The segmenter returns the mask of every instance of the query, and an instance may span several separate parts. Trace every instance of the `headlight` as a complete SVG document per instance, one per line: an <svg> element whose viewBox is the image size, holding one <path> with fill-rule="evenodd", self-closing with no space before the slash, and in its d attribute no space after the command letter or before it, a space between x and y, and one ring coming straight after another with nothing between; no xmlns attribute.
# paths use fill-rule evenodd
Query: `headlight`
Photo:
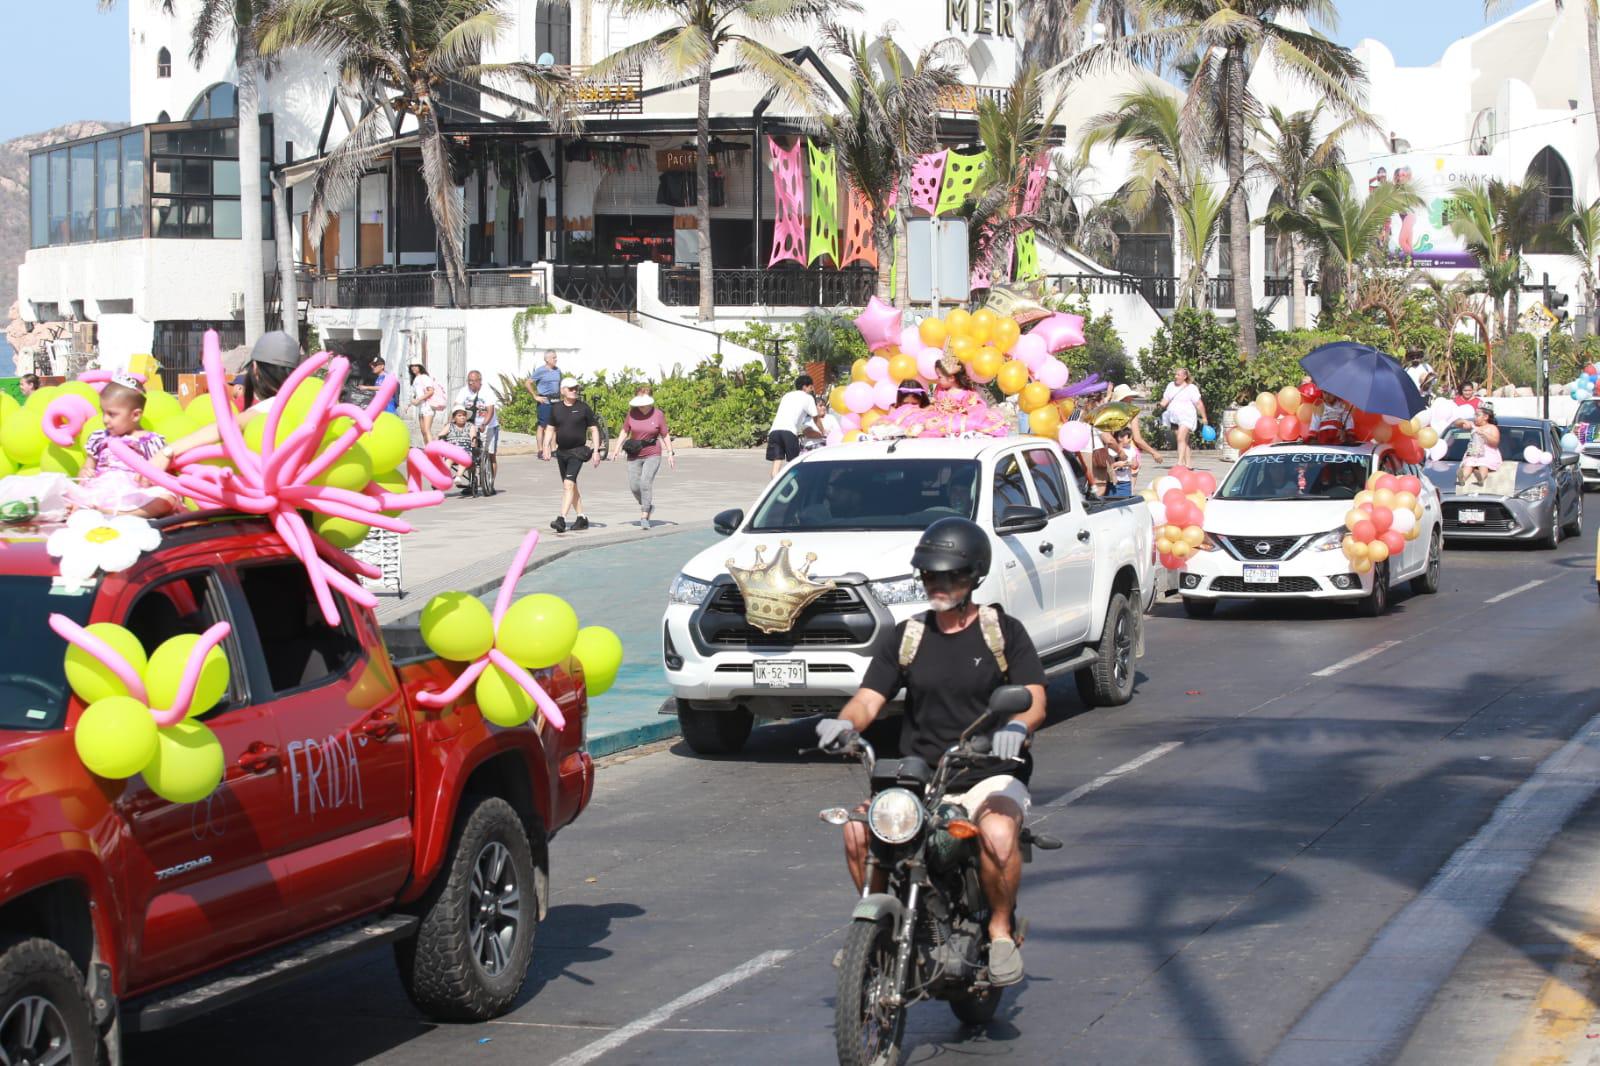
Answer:
<svg viewBox="0 0 1600 1066"><path fill-rule="evenodd" d="M926 602L927 595L919 576L915 575L908 576L882 581L869 582L869 589L881 604L888 606Z"/></svg>
<svg viewBox="0 0 1600 1066"><path fill-rule="evenodd" d="M1547 498L1549 494L1549 482L1540 481L1540 482L1518 493L1516 498L1529 502L1536 502Z"/></svg>
<svg viewBox="0 0 1600 1066"><path fill-rule="evenodd" d="M1341 548L1344 536L1349 532L1343 527L1330 531L1313 540L1308 546L1306 550L1319 552L1337 550Z"/></svg>
<svg viewBox="0 0 1600 1066"><path fill-rule="evenodd" d="M669 603L698 606L705 600L711 589L710 584L681 573L675 577L669 590Z"/></svg>
<svg viewBox="0 0 1600 1066"><path fill-rule="evenodd" d="M1200 544L1194 546L1194 551L1215 551L1219 550L1219 546L1209 533L1205 533Z"/></svg>
<svg viewBox="0 0 1600 1066"><path fill-rule="evenodd" d="M869 806L868 819L870 828L879 839L890 844L903 844L914 838L922 826L924 814L921 802L911 791L901 788L892 788L879 793Z"/></svg>

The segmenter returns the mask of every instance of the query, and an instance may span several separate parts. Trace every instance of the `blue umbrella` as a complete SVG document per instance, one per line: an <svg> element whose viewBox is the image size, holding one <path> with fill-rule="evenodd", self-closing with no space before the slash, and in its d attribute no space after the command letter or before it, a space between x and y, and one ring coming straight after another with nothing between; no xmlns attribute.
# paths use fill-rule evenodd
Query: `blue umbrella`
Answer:
<svg viewBox="0 0 1600 1066"><path fill-rule="evenodd" d="M1319 346L1300 359L1300 364L1319 388L1344 400L1360 410L1408 420L1428 407L1415 384L1396 359L1380 350L1354 342L1340 341Z"/></svg>

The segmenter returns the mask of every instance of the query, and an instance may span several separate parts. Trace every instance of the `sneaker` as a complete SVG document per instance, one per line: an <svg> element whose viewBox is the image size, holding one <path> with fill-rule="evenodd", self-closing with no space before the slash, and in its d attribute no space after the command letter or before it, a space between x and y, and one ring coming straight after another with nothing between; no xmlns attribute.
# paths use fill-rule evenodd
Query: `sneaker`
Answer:
<svg viewBox="0 0 1600 1066"><path fill-rule="evenodd" d="M1019 948L1014 940L1008 937L995 939L990 943L988 966L990 984L999 987L1012 985L1021 981L1024 975L1023 961Z"/></svg>
<svg viewBox="0 0 1600 1066"><path fill-rule="evenodd" d="M564 533L568 527L564 516L557 516L551 523L551 528L558 533Z"/></svg>
<svg viewBox="0 0 1600 1066"><path fill-rule="evenodd" d="M835 953L832 960L832 968L838 970L842 967L844 956L844 948L840 947Z"/></svg>
<svg viewBox="0 0 1600 1066"><path fill-rule="evenodd" d="M585 515L578 515L572 525L573 530L585 530L589 528L589 521Z"/></svg>

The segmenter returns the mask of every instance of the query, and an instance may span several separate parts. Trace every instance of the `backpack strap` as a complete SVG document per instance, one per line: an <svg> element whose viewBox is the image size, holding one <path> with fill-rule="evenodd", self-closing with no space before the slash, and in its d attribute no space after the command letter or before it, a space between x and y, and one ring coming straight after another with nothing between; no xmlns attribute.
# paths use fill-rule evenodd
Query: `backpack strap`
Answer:
<svg viewBox="0 0 1600 1066"><path fill-rule="evenodd" d="M1009 668L1004 645L1004 635L998 609L992 605L986 604L979 607L978 620L984 640L995 659L1004 678L1009 680Z"/></svg>
<svg viewBox="0 0 1600 1066"><path fill-rule="evenodd" d="M926 631L926 623L925 616L919 616L906 621L898 656L898 663L901 670L907 669L914 660Z"/></svg>

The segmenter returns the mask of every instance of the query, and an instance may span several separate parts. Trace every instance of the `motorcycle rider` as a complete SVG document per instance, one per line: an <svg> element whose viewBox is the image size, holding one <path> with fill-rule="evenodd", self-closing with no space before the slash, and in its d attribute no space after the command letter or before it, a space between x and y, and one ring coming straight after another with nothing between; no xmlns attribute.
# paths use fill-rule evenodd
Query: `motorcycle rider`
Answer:
<svg viewBox="0 0 1600 1066"><path fill-rule="evenodd" d="M980 829L980 880L990 907L989 979L997 986L1015 984L1024 976L1020 951L1014 939L1012 921L1022 868L1019 837L1030 800L1026 784L1033 765L1025 743L1046 717L1045 674L1034 644L1023 626L993 606L978 607L970 597L989 572L993 552L986 532L971 520L953 517L936 520L922 535L911 559L928 595L930 612L896 626L893 639L880 642L858 691L835 718L819 721L817 731L823 750L840 750L871 724L891 697L904 688L906 695L901 751L933 766L985 710L989 696L1003 684L1025 685L1033 696L1032 707L1003 724L992 734L991 751L996 757L1021 760L1001 774L977 768L956 779L947 799L963 806ZM847 862L858 891L864 886L869 845L867 826L854 820L844 825ZM882 891L884 871L875 870L873 891Z"/></svg>

